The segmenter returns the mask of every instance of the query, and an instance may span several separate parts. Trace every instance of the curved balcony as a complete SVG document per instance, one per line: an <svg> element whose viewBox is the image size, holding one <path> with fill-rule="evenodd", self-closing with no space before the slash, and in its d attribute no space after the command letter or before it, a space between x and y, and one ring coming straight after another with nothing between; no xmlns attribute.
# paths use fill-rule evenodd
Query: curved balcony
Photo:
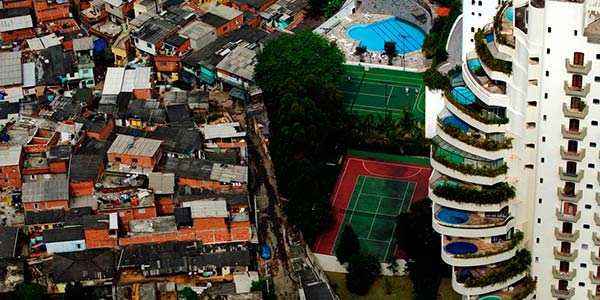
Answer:
<svg viewBox="0 0 600 300"><path fill-rule="evenodd" d="M567 129L565 125L563 124L561 129L562 131L563 138L568 139L582 140L586 137L587 133L587 127L582 128L581 130L575 130Z"/></svg>
<svg viewBox="0 0 600 300"><path fill-rule="evenodd" d="M569 58L565 58L565 66L568 73L587 75L590 71L592 66L592 62L589 60L584 64L583 65L579 65L573 64Z"/></svg>
<svg viewBox="0 0 600 300"><path fill-rule="evenodd" d="M450 180L448 177L443 176L438 178L431 181L429 188L429 198L437 205L450 208L459 210L463 210L485 212L497 212L499 211L508 205L508 200L505 202L491 203L486 203L464 202L455 200L450 197L443 194L435 191L436 186L443 184L443 182ZM462 183L457 183L460 187L474 189L479 188L474 185L469 185ZM438 174L440 172L433 171ZM451 199L447 199L447 197Z"/></svg>
<svg viewBox="0 0 600 300"><path fill-rule="evenodd" d="M578 211L575 215L563 213L560 209L557 208L556 211L556 216L559 221L570 222L574 223L578 222L581 217L581 211Z"/></svg>
<svg viewBox="0 0 600 300"><path fill-rule="evenodd" d="M448 211L449 210L438 205L434 204L434 218L432 218L432 226L435 231L441 234L455 236L459 236L471 238L475 238L485 236L496 236L505 234L513 227L515 222L513 216L502 218L486 217L476 213L467 211L460 211L461 218L466 216L466 221L463 219L454 219L450 220L445 217L440 217L440 212Z"/></svg>
<svg viewBox="0 0 600 300"><path fill-rule="evenodd" d="M583 191L579 190L576 192L569 194L564 193L563 189L561 188L557 188L557 193L559 200L563 201L572 202L576 203L580 201L582 197L582 192Z"/></svg>
<svg viewBox="0 0 600 300"><path fill-rule="evenodd" d="M591 260L594 265L600 265L600 257L593 251L591 251L590 254Z"/></svg>
<svg viewBox="0 0 600 300"><path fill-rule="evenodd" d="M431 194L460 205L446 205L438 203L442 206L454 208L461 210L496 212L504 208L508 203L508 201L516 196L515 188L508 183L504 182L488 187L483 187L476 185L463 183L448 177L439 175L439 172L435 171L430 182Z"/></svg>
<svg viewBox="0 0 600 300"><path fill-rule="evenodd" d="M600 294L595 294L593 291L589 290L588 291L588 299L593 300L600 300Z"/></svg>
<svg viewBox="0 0 600 300"><path fill-rule="evenodd" d="M585 156L586 152L585 148L582 149L577 152L569 152L564 149L564 146L561 146L560 151L561 157L563 160L567 160L582 161Z"/></svg>
<svg viewBox="0 0 600 300"><path fill-rule="evenodd" d="M452 286L454 290L460 294L465 295L478 295L485 294L504 289L510 286L519 281L527 276L526 272L524 270L523 272L505 281L496 283L491 285L480 287L467 287L463 284L458 282L456 272L451 272L453 273L452 280Z"/></svg>
<svg viewBox="0 0 600 300"><path fill-rule="evenodd" d="M559 270L554 266L552 270L553 276L555 279L560 280L573 280L577 273L577 269L572 269L571 271L567 272L563 272Z"/></svg>
<svg viewBox="0 0 600 300"><path fill-rule="evenodd" d="M436 132L439 137L449 143L466 152L491 160L497 160L502 158L508 156L509 150L512 146L512 138L502 142L494 140L485 137L485 133L480 133L470 130L466 132L456 126L442 124L440 120L438 120L438 130Z"/></svg>
<svg viewBox="0 0 600 300"><path fill-rule="evenodd" d="M467 182L471 182L476 184L489 185L493 185L500 182L506 181L506 175L508 168L502 159L496 160L488 160L461 150L444 141L438 135L432 139L432 156L431 164L434 169L443 174Z"/></svg>
<svg viewBox="0 0 600 300"><path fill-rule="evenodd" d="M559 176L561 180L566 181L576 182L579 183L582 179L584 175L584 170L580 170L576 173L571 173L565 172L562 166L560 167L559 168Z"/></svg>
<svg viewBox="0 0 600 300"><path fill-rule="evenodd" d="M536 282L529 276L527 276L509 288L498 290L490 294L480 295L480 299L489 296L496 296L502 299L512 299L527 300L531 300L535 294Z"/></svg>
<svg viewBox="0 0 600 300"><path fill-rule="evenodd" d="M594 245L599 246L600 246L600 238L596 232L593 232L592 237L592 238Z"/></svg>
<svg viewBox="0 0 600 300"><path fill-rule="evenodd" d="M559 251L555 246L554 249L553 253L556 260L560 260L572 262L578 257L578 250L575 250L570 253L567 253Z"/></svg>
<svg viewBox="0 0 600 300"><path fill-rule="evenodd" d="M491 106L508 106L508 97L506 94L506 84L503 82L498 82L491 79L483 70L476 74L468 65L468 61L463 64L463 78L466 85L484 104Z"/></svg>
<svg viewBox="0 0 600 300"><path fill-rule="evenodd" d="M591 283L596 285L600 285L600 276L599 276L592 271L590 271L589 274L589 278Z"/></svg>
<svg viewBox="0 0 600 300"><path fill-rule="evenodd" d="M575 290L576 289L572 288L566 290L562 290L558 289L553 285L551 287L551 292L553 297L561 299L570 299L574 296L575 292Z"/></svg>
<svg viewBox="0 0 600 300"><path fill-rule="evenodd" d="M460 267L466 267L477 266L496 263L507 260L515 256L522 238L518 238L515 236L512 240L496 242L487 242L479 238L473 238L453 237L442 235L443 240L441 252L443 261L450 265ZM446 251L446 246L454 242L466 242L471 243L477 246L477 252L463 255L458 255L452 254Z"/></svg>
<svg viewBox="0 0 600 300"><path fill-rule="evenodd" d="M565 233L560 230L557 228L555 228L555 238L560 241L570 242L574 242L578 240L579 236L579 230L576 230L572 233Z"/></svg>
<svg viewBox="0 0 600 300"><path fill-rule="evenodd" d="M584 104L584 107L581 109L573 109L569 107L570 106L565 103L563 103L563 108L562 108L564 116L566 117L573 118L583 119L588 115L589 111L589 106Z"/></svg>
<svg viewBox="0 0 600 300"><path fill-rule="evenodd" d="M600 226L600 215L598 213L594 213L594 220L596 224L596 225Z"/></svg>
<svg viewBox="0 0 600 300"><path fill-rule="evenodd" d="M590 83L584 84L586 85L582 87L578 87L570 86L568 82L565 79L564 84L564 90L566 94L566 95L571 96L583 98L587 97L590 91Z"/></svg>
<svg viewBox="0 0 600 300"><path fill-rule="evenodd" d="M457 102L457 100L452 96L450 91L445 91L445 98L449 101L445 101L445 106L450 113L468 124L472 127L478 130L486 133L505 132L507 127L508 119L497 115L482 108L471 105L463 105Z"/></svg>

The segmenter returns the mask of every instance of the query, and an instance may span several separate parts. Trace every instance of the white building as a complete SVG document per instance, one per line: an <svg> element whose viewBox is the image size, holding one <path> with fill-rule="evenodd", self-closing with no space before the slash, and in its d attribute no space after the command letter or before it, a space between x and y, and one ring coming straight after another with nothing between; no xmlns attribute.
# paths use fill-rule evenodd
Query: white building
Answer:
<svg viewBox="0 0 600 300"><path fill-rule="evenodd" d="M433 141L431 165L435 168L430 181L430 197L433 201L433 228L442 235L442 259L453 267L452 287L466 299L496 299L500 298L535 299L600 299L600 191L600 172L600 158L598 148L600 105L600 4L592 1L521 0L499 6L497 23L493 15L480 33L473 36L474 45L465 33L463 48L465 52L461 74L451 77L452 87L446 94L445 106L439 115L440 123ZM479 16L465 9L463 32L470 32L471 24L477 24ZM527 253L520 248L531 251L530 269L520 266L519 259L526 262ZM498 3L482 3L496 8ZM533 279L536 283L535 294L532 288Z"/></svg>

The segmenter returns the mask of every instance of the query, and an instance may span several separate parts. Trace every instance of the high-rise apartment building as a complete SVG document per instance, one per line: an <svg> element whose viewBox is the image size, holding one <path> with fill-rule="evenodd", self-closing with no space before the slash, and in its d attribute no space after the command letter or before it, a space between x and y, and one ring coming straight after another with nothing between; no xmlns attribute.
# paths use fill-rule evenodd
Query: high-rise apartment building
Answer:
<svg viewBox="0 0 600 300"><path fill-rule="evenodd" d="M437 134L433 139L431 163L434 169L430 182L430 197L433 201L433 228L442 235L441 257L453 270L452 285L467 300L528 299L600 299L600 5L598 1L521 0L497 4L484 1L483 14L492 6L496 12L485 24L480 23L479 16L471 13L480 2L464 0L463 33L474 31L473 36L463 35L464 54L461 73L451 75L451 88L445 92L444 109L440 112Z"/></svg>

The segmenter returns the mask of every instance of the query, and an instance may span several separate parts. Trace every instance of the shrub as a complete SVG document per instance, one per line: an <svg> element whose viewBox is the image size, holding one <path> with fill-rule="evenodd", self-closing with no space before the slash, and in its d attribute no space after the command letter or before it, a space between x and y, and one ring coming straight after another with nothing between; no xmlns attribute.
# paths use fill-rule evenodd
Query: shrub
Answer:
<svg viewBox="0 0 600 300"><path fill-rule="evenodd" d="M475 49L481 61L489 68L494 71L498 71L511 76L512 70L512 63L510 62L497 59L492 55L484 40L484 33L480 28L475 34L474 38L475 42Z"/></svg>
<svg viewBox="0 0 600 300"><path fill-rule="evenodd" d="M498 167L491 167L486 166L482 167L476 167L471 164L467 164L457 163L450 161L449 158L434 151L433 155L433 159L447 167L455 170L467 175L481 176L486 177L495 177L507 173L508 169L506 163Z"/></svg>
<svg viewBox="0 0 600 300"><path fill-rule="evenodd" d="M522 287L519 292L518 292L507 300L520 300L524 299L535 291L536 287L536 283L531 276L527 276L521 281Z"/></svg>
<svg viewBox="0 0 600 300"><path fill-rule="evenodd" d="M502 142L489 138L477 138L476 136L468 134L457 126L452 124L442 124L441 127L444 132L452 137L472 146L482 149L490 151L496 151L504 149L508 149L512 148L512 138L507 138Z"/></svg>
<svg viewBox="0 0 600 300"><path fill-rule="evenodd" d="M450 88L450 83L448 77L442 74L434 68L430 68L425 71L423 79L425 83L430 89L439 90L446 90Z"/></svg>
<svg viewBox="0 0 600 300"><path fill-rule="evenodd" d="M485 114L481 112L472 109L458 102L452 95L449 89L445 89L444 92L446 99L452 103L456 107L464 113L475 119L480 122L486 124L507 124L509 121L509 119L505 117L500 118L500 117Z"/></svg>
<svg viewBox="0 0 600 300"><path fill-rule="evenodd" d="M505 11L505 9L508 5L512 5L512 1L506 1L508 2L504 2L497 12L493 19L493 27L496 41L501 44L509 47L514 48L514 45L509 44L507 38L506 34L501 33L502 27L502 16Z"/></svg>
<svg viewBox="0 0 600 300"><path fill-rule="evenodd" d="M502 203L514 198L516 194L514 187L505 182L502 182L492 186L490 189L484 189L480 190L475 188L460 186L461 185L455 186L447 184L441 185L434 188L433 193L438 196L443 198L461 203L469 203L482 205L497 204Z"/></svg>
<svg viewBox="0 0 600 300"><path fill-rule="evenodd" d="M525 249L521 249L516 254L505 266L495 269L478 277L468 277L464 282L464 287L482 287L505 282L514 277L525 272L529 268L531 261L531 253Z"/></svg>

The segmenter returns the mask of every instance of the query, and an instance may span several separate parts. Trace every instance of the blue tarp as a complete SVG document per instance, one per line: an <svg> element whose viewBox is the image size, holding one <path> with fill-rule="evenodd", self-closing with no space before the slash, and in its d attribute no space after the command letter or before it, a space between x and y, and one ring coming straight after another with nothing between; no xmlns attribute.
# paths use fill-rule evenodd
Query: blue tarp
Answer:
<svg viewBox="0 0 600 300"><path fill-rule="evenodd" d="M94 46L94 52L96 53L100 53L104 52L108 45L106 41L102 39L98 39L93 42Z"/></svg>

